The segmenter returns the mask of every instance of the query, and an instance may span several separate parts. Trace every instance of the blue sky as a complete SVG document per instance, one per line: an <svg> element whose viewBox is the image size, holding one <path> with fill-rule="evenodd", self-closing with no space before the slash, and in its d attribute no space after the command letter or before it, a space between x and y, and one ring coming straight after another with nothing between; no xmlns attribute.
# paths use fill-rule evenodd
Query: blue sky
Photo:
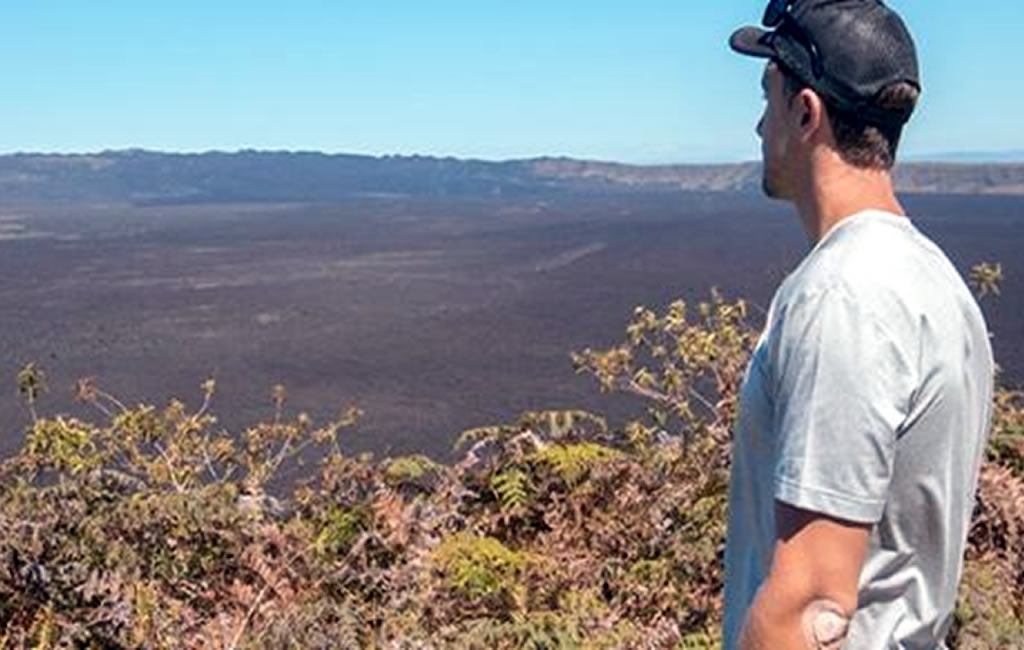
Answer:
<svg viewBox="0 0 1024 650"><path fill-rule="evenodd" d="M600 0L390 0L192 1L53 0L46 2L4 2L0 10L0 151L91 151L132 147L176 151L233 150L242 148L448 155L494 159L543 155L564 155L635 162L722 161L757 158L758 146L753 128L761 109L760 62L730 54L724 40L735 26L760 20L763 1L642 0L611 2ZM1024 76L1015 47L1024 18L1020 0L893 0L917 39L925 89L921 109L905 136L904 151L911 156L937 152L1024 150Z"/></svg>

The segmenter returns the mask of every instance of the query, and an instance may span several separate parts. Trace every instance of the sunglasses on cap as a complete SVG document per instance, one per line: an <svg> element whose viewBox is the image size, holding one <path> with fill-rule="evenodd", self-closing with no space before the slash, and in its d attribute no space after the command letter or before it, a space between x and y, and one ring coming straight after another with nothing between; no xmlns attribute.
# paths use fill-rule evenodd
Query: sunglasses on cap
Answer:
<svg viewBox="0 0 1024 650"><path fill-rule="evenodd" d="M807 50L810 57L811 70L815 78L820 78L823 74L823 65L819 49L814 41L800 25L789 11L789 7L793 4L795 0L770 0L766 8L762 22L765 27L777 29L772 33L772 37L781 32L785 33Z"/></svg>

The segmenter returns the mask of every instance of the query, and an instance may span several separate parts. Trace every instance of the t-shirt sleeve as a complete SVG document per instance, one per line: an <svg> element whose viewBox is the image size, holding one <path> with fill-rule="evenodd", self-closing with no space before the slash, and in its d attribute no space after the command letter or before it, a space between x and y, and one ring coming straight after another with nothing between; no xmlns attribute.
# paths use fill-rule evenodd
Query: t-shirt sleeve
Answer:
<svg viewBox="0 0 1024 650"><path fill-rule="evenodd" d="M874 315L845 288L835 287L796 297L783 312L772 379L775 384L775 411L774 498L796 507L855 522L872 523L881 519L893 470L896 436L907 412L912 386L911 370L901 350Z"/></svg>

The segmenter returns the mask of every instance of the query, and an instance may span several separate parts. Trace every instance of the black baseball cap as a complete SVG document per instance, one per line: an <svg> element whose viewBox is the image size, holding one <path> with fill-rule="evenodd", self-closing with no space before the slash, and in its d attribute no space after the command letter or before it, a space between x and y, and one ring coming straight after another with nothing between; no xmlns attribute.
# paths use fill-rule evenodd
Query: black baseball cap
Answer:
<svg viewBox="0 0 1024 650"><path fill-rule="evenodd" d="M882 90L893 83L908 82L920 90L918 63L913 40L901 18L880 0L770 0L763 22L770 30L749 26L736 30L728 41L733 50L746 55L774 59L795 76L822 96L826 103L842 112L853 114L870 123L900 127L908 120L913 109L897 111L880 107L874 101Z"/></svg>

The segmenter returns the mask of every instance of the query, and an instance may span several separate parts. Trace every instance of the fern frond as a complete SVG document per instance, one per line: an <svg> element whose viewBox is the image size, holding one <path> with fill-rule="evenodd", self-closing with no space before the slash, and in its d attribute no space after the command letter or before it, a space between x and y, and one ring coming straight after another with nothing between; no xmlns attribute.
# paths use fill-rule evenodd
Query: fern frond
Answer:
<svg viewBox="0 0 1024 650"><path fill-rule="evenodd" d="M574 485L581 481L594 466L610 460L622 457L622 452L600 444L588 442L565 445L554 444L548 445L534 453L531 458L534 462L549 465L568 485Z"/></svg>
<svg viewBox="0 0 1024 650"><path fill-rule="evenodd" d="M511 468L495 474L491 479L490 484L492 490L497 497L503 510L510 511L519 510L525 507L531 499L529 479L527 473L517 468Z"/></svg>

